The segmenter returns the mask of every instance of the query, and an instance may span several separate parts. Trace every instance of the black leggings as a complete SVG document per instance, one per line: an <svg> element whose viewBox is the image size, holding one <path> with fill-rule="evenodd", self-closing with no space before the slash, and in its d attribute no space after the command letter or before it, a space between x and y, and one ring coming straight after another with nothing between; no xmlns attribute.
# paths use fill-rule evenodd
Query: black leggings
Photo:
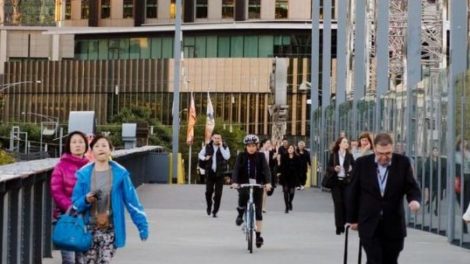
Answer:
<svg viewBox="0 0 470 264"><path fill-rule="evenodd" d="M255 210L256 218L257 221L262 221L263 219L262 210L262 206L264 190L263 189L254 187L253 192L253 198L255 206ZM246 209L246 206L249 199L249 188L242 188L240 189L239 190L239 196L238 205L240 209Z"/></svg>
<svg viewBox="0 0 470 264"><path fill-rule="evenodd" d="M293 200L295 195L295 187L283 186L284 198L285 204L287 209L288 208L289 208L292 203Z"/></svg>

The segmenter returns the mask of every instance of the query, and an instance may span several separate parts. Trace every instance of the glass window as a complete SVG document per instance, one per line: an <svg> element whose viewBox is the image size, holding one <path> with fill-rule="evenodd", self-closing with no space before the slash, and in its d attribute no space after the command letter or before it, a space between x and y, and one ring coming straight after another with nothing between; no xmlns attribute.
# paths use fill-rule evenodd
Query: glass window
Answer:
<svg viewBox="0 0 470 264"><path fill-rule="evenodd" d="M199 19L207 18L208 16L208 0L196 0L196 18Z"/></svg>
<svg viewBox="0 0 470 264"><path fill-rule="evenodd" d="M277 19L281 19L288 18L288 0L276 0L275 13L275 18Z"/></svg>
<svg viewBox="0 0 470 264"><path fill-rule="evenodd" d="M217 36L207 36L206 41L207 41L206 48L206 57L211 58L217 57Z"/></svg>
<svg viewBox="0 0 470 264"><path fill-rule="evenodd" d="M89 17L89 1L87 0L82 0L81 3L81 19L88 19Z"/></svg>
<svg viewBox="0 0 470 264"><path fill-rule="evenodd" d="M243 45L243 36L232 36L231 39L231 50L230 57L243 57L243 50L244 52Z"/></svg>
<svg viewBox="0 0 470 264"><path fill-rule="evenodd" d="M136 38L131 38L130 41L130 59L139 59L140 57L140 40L142 39Z"/></svg>
<svg viewBox="0 0 470 264"><path fill-rule="evenodd" d="M162 40L162 58L172 58L173 56L173 37L164 37Z"/></svg>
<svg viewBox="0 0 470 264"><path fill-rule="evenodd" d="M120 48L119 47L119 39L111 39L109 40L108 57L110 59L119 59Z"/></svg>
<svg viewBox="0 0 470 264"><path fill-rule="evenodd" d="M195 57L205 58L206 56L206 37L204 36L197 36L195 40Z"/></svg>
<svg viewBox="0 0 470 264"><path fill-rule="evenodd" d="M129 39L125 39L119 39L119 59L129 59Z"/></svg>
<svg viewBox="0 0 470 264"><path fill-rule="evenodd" d="M234 18L234 0L222 0L222 18Z"/></svg>
<svg viewBox="0 0 470 264"><path fill-rule="evenodd" d="M147 0L146 7L146 17L149 18L157 18L158 6L158 1L156 0Z"/></svg>
<svg viewBox="0 0 470 264"><path fill-rule="evenodd" d="M89 40L88 43L88 59L91 60L96 60L98 59L99 51L99 45L98 40Z"/></svg>
<svg viewBox="0 0 470 264"><path fill-rule="evenodd" d="M261 0L249 0L248 7L248 18L251 19L258 19L260 18L261 8Z"/></svg>
<svg viewBox="0 0 470 264"><path fill-rule="evenodd" d="M77 41L75 45L75 56L77 59L84 60L88 59L88 42L84 40L79 40L81 41Z"/></svg>
<svg viewBox="0 0 470 264"><path fill-rule="evenodd" d="M99 52L98 59L103 60L107 60L108 58L108 40L106 39L102 40L99 40Z"/></svg>
<svg viewBox="0 0 470 264"><path fill-rule="evenodd" d="M162 43L161 38L152 38L151 41L151 58L154 59L161 58L162 56Z"/></svg>
<svg viewBox="0 0 470 264"><path fill-rule="evenodd" d="M123 0L123 18L132 18L133 16L133 0Z"/></svg>
<svg viewBox="0 0 470 264"><path fill-rule="evenodd" d="M244 57L258 57L258 37L256 36L245 36L244 41Z"/></svg>
<svg viewBox="0 0 470 264"><path fill-rule="evenodd" d="M139 39L140 51L140 58L145 59L150 58L150 51L149 38L141 38Z"/></svg>
<svg viewBox="0 0 470 264"><path fill-rule="evenodd" d="M66 1L65 6L66 4L65 9L65 18L66 20L70 20L71 18L71 1Z"/></svg>
<svg viewBox="0 0 470 264"><path fill-rule="evenodd" d="M259 57L273 57L273 51L274 41L274 37L270 35L265 35L267 36L259 36L259 43L258 41L259 49Z"/></svg>
<svg viewBox="0 0 470 264"><path fill-rule="evenodd" d="M230 37L228 36L220 36L218 39L218 53L217 57L222 58L229 58L230 56Z"/></svg>
<svg viewBox="0 0 470 264"><path fill-rule="evenodd" d="M109 18L110 16L110 0L102 0L101 3L101 18Z"/></svg>

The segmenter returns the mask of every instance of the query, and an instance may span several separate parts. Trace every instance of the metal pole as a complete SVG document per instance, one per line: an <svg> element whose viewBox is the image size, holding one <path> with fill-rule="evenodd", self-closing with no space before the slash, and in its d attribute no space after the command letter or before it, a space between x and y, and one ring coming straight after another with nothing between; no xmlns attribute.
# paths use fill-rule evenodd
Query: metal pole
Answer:
<svg viewBox="0 0 470 264"><path fill-rule="evenodd" d="M63 133L63 129L64 128L60 127L59 138L59 157L63 156L62 155L63 144L62 143Z"/></svg>
<svg viewBox="0 0 470 264"><path fill-rule="evenodd" d="M41 122L40 125L40 148L39 152L41 153L43 149L42 150L43 142L43 122Z"/></svg>
<svg viewBox="0 0 470 264"><path fill-rule="evenodd" d="M451 175L447 179L447 186L452 186L454 186L455 174L456 170L455 169L455 131L456 127L455 120L456 113L455 104L455 93L456 91L455 86L457 79L457 77L465 71L467 66L468 42L467 35L468 31L467 16L468 5L467 1L457 0L450 0L451 7L450 16L450 68L449 72L447 96L448 100L447 109L447 175ZM447 200L448 200L448 216L449 216L447 237L449 242L453 241L455 237L455 195L454 191L448 191ZM448 187L448 189L452 190L452 188Z"/></svg>
<svg viewBox="0 0 470 264"><path fill-rule="evenodd" d="M352 133L351 138L356 138L358 135L358 123L357 125L358 117L358 113L357 105L360 99L364 96L365 92L365 67L366 63L365 52L365 39L366 17L365 11L366 5L366 0L356 0L355 11L355 33L354 48L355 52L354 67L354 97L352 111Z"/></svg>
<svg viewBox="0 0 470 264"><path fill-rule="evenodd" d="M377 61L376 65L377 77L376 105L374 119L374 129L376 133L380 132L382 129L381 121L382 117L381 114L382 112L381 99L386 93L389 89L388 70L389 72L388 45L389 15L389 0L381 0L376 2L377 4L377 36L376 53Z"/></svg>
<svg viewBox="0 0 470 264"><path fill-rule="evenodd" d="M339 135L339 129L346 129L340 125L340 121L339 110L339 106L345 102L346 92L347 68L347 64L346 60L347 56L347 13L348 1L345 1L337 6L338 11L337 26L337 72L336 85L337 83L336 92L335 119L335 135Z"/></svg>
<svg viewBox="0 0 470 264"><path fill-rule="evenodd" d="M406 122L406 154L411 157L412 153L411 153L413 141L412 124L412 119L414 115L412 111L413 95L412 91L420 81L421 77L421 0L408 0L408 15L407 38L407 45L406 49L407 53L406 62L406 97L406 106L405 110Z"/></svg>
<svg viewBox="0 0 470 264"><path fill-rule="evenodd" d="M319 4L320 0L312 0L312 19L311 40L312 38L311 47L311 57L310 61L311 65L310 69L311 77L311 81L310 98L311 102L310 109L310 147L311 161L316 162L318 157L315 153L319 150L317 148L315 151L315 138L316 126L314 123L314 112L318 107L318 90L319 58L317 55L319 51ZM315 173L313 169L311 171L311 179L313 180Z"/></svg>
<svg viewBox="0 0 470 264"><path fill-rule="evenodd" d="M180 80L181 50L182 33L181 28L181 0L176 0L176 15L175 24L174 47L174 79L173 86L174 84L173 99L173 108L172 141L172 146L173 168L173 180L177 179L178 171L178 163L179 141L179 114Z"/></svg>
<svg viewBox="0 0 470 264"><path fill-rule="evenodd" d="M192 144L189 145L188 163L188 184L191 184L191 167L192 151Z"/></svg>

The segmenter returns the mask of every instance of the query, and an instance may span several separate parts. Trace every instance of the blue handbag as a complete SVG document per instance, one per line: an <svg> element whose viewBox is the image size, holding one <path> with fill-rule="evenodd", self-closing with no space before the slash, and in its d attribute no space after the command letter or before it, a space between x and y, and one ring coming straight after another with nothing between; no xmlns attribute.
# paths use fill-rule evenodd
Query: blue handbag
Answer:
<svg viewBox="0 0 470 264"><path fill-rule="evenodd" d="M52 235L52 239L53 243L58 249L70 251L83 252L87 251L91 248L93 239L91 232L89 232L84 222L83 216L80 214L76 214L68 212L62 215L61 215L56 224Z"/></svg>

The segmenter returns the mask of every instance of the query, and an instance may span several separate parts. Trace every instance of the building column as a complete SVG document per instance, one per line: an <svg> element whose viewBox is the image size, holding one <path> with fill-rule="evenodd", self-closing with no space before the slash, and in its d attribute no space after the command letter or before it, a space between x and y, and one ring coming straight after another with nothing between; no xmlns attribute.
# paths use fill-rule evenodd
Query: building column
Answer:
<svg viewBox="0 0 470 264"><path fill-rule="evenodd" d="M246 20L246 0L236 0L235 3L235 21L242 21Z"/></svg>
<svg viewBox="0 0 470 264"><path fill-rule="evenodd" d="M52 36L52 49L51 60L54 61L59 61L60 59L60 35L56 34L55 34L53 35Z"/></svg>
<svg viewBox="0 0 470 264"><path fill-rule="evenodd" d="M1 30L0 33L0 75L3 75L5 71L5 63L7 60L7 31L5 30Z"/></svg>

